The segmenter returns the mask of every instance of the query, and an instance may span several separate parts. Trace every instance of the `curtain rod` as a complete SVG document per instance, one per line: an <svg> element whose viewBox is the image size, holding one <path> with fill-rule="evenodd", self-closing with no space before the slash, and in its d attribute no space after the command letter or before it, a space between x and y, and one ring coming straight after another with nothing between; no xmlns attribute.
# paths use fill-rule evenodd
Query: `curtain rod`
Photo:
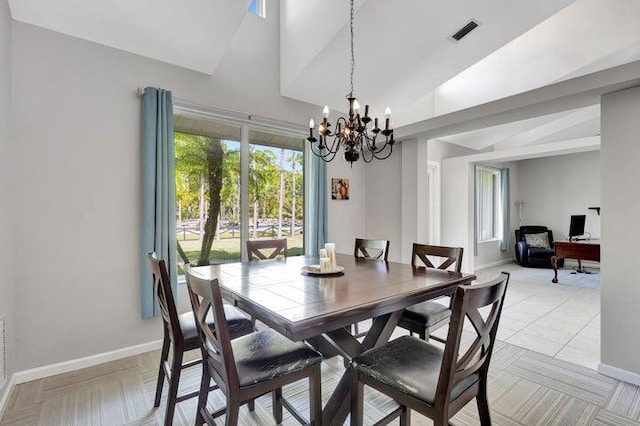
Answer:
<svg viewBox="0 0 640 426"><path fill-rule="evenodd" d="M230 120L242 123L250 123L277 130L305 134L308 129L304 126L294 123L253 115L230 109L208 105L177 96L173 96L174 102L174 108L181 112L184 112L190 115L208 116L225 120ZM139 97L145 95L145 89L139 87L136 92Z"/></svg>

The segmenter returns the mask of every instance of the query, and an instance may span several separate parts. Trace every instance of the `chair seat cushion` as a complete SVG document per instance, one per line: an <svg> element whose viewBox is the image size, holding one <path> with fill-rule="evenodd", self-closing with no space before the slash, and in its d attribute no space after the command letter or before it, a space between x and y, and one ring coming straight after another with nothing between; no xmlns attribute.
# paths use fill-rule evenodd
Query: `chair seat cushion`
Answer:
<svg viewBox="0 0 640 426"><path fill-rule="evenodd" d="M547 248L530 247L528 253L529 258L549 258L555 254L555 253L554 249L548 248Z"/></svg>
<svg viewBox="0 0 640 426"><path fill-rule="evenodd" d="M403 336L379 348L369 350L354 359L352 365L359 372L399 391L430 404L434 403L443 355L443 350L436 346L412 336ZM479 375L475 373L454 384L451 393L451 400L455 399L471 386L479 380Z"/></svg>
<svg viewBox="0 0 640 426"><path fill-rule="evenodd" d="M451 311L449 307L434 301L425 301L409 307L405 309L402 319L404 321L409 321L425 328L428 328L444 320L448 319L451 315Z"/></svg>
<svg viewBox="0 0 640 426"><path fill-rule="evenodd" d="M255 330L251 320L244 315L240 310L230 305L224 304L225 315L229 328L230 335L232 339L251 333ZM185 343L186 350L198 348L200 345L196 327L194 314L191 311L183 314L179 315L179 321ZM206 319L207 323L211 326L212 330L214 321L212 312L209 312Z"/></svg>
<svg viewBox="0 0 640 426"><path fill-rule="evenodd" d="M248 386L267 381L321 362L322 356L303 342L293 342L272 329L267 329L234 339L231 343L241 387Z"/></svg>

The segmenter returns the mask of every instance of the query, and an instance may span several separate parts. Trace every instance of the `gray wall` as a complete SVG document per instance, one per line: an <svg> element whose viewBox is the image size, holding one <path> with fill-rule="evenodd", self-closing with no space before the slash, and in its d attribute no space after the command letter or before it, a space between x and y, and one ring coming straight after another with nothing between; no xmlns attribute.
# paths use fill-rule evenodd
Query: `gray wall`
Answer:
<svg viewBox="0 0 640 426"><path fill-rule="evenodd" d="M15 334L14 321L14 275L15 267L12 261L13 254L12 233L10 185L12 160L11 149L11 134L10 130L11 104L11 21L9 8L6 0L0 0L0 233L2 240L0 247L0 316L5 315L7 330L7 380L14 370L12 361L14 352L13 338ZM0 395L2 395L6 384L2 385L2 380L0 376Z"/></svg>
<svg viewBox="0 0 640 426"><path fill-rule="evenodd" d="M633 382L640 385L640 343L638 327L640 312L640 282L636 267L637 261L638 219L640 215L640 192L637 187L640 178L638 133L640 133L640 86L602 97L602 142L601 152L602 174L602 223L603 237L601 249L601 364L634 373ZM609 374L616 372L609 370Z"/></svg>
<svg viewBox="0 0 640 426"><path fill-rule="evenodd" d="M384 161L375 161L366 165L365 171L366 193L365 233L364 238L379 239L386 239L390 241L389 260L396 261L401 261L401 236L402 232L401 213L402 194L401 189L402 163L402 142L394 145L393 155Z"/></svg>
<svg viewBox="0 0 640 426"><path fill-rule="evenodd" d="M600 238L600 218L595 211L586 209L593 206L601 206L601 180L600 151L589 152L519 161L518 173L519 199L523 201L523 225L544 225L553 230L555 239L565 239L568 234L571 215L586 214L585 232L589 232L594 238Z"/></svg>
<svg viewBox="0 0 640 426"><path fill-rule="evenodd" d="M157 320L142 320L140 313L139 269L146 266L139 262L140 196L140 101L135 94L136 87L155 86L171 89L176 96L209 105L223 107L271 118L303 123L320 112L318 108L279 96L278 54L279 32L277 2L267 2L269 20L248 17L238 31L226 56L214 75L209 76L16 22L13 26L12 88L13 92L13 140L16 148L14 182L21 182L16 194L14 228L27 230L15 244L16 259L13 265L2 268L4 279L7 271L17 270L15 295L17 348L16 371L23 370L148 342L161 338L161 327ZM253 47L253 50L234 48L235 43ZM0 216L0 223L7 222L6 217Z"/></svg>
<svg viewBox="0 0 640 426"><path fill-rule="evenodd" d="M409 224L403 223L403 206L407 215L406 207L413 203L413 209L417 209L416 200L410 200L403 204L403 179L408 180L425 179L427 161L440 161L447 158L472 154L476 151L455 145L439 140L428 140L425 158L415 158L411 155L403 157L403 146L410 144L416 144L420 142L414 139L396 143L392 156L384 161L378 161L367 164L365 169L366 195L365 233L367 238L381 238L390 240L390 252L389 259L395 261L403 261L402 253L411 250L411 242L422 241L422 237L418 234L426 224L427 218L426 214L413 217L413 223ZM403 241L403 227L411 227L411 232L405 236ZM415 191L421 191L415 182L409 182ZM413 160L411 164L403 164L403 158ZM412 175L407 174L408 168L412 168ZM416 166L415 161L420 161L420 167ZM413 197L417 198L417 192L413 192ZM443 191L447 191L447 187L443 185ZM441 178L441 185L445 182Z"/></svg>

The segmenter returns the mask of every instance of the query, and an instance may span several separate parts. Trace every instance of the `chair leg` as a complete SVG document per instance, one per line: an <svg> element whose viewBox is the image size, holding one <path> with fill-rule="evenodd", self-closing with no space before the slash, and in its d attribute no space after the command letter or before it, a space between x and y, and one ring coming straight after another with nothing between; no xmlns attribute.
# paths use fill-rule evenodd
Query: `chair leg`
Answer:
<svg viewBox="0 0 640 426"><path fill-rule="evenodd" d="M239 402L232 403L228 398L227 402L225 426L237 426L239 417Z"/></svg>
<svg viewBox="0 0 640 426"><path fill-rule="evenodd" d="M476 399L480 422L481 426L491 426L491 419L487 395L487 382L486 378L480 380L480 388Z"/></svg>
<svg viewBox="0 0 640 426"><path fill-rule="evenodd" d="M411 410L406 406L402 406L402 408L400 416L400 426L410 426L411 422Z"/></svg>
<svg viewBox="0 0 640 426"><path fill-rule="evenodd" d="M320 365L316 365L313 370L312 374L309 378L310 411L310 421L313 426L322 426L322 404L321 381L321 370Z"/></svg>
<svg viewBox="0 0 640 426"><path fill-rule="evenodd" d="M255 400L251 399L253 400L251 400L247 402L248 410L251 412L255 411Z"/></svg>
<svg viewBox="0 0 640 426"><path fill-rule="evenodd" d="M161 398L164 382L165 375L164 364L167 360L170 347L170 341L166 327L165 330L163 344L160 360L159 370L158 375L155 398L154 407L160 407Z"/></svg>
<svg viewBox="0 0 640 426"><path fill-rule="evenodd" d="M181 348L176 348L174 344L174 353L169 384L166 413L165 416L165 425L170 426L173 424L173 420L177 396L183 358L183 353Z"/></svg>
<svg viewBox="0 0 640 426"><path fill-rule="evenodd" d="M206 409L207 402L209 389L211 380L206 366L203 366L203 371L201 379L201 382L198 399L197 411L195 423L196 426L201 426L204 424L205 420L201 412Z"/></svg>
<svg viewBox="0 0 640 426"><path fill-rule="evenodd" d="M364 388L364 384L358 380L358 374L356 370L352 369L350 373L351 377L351 407L350 422L351 426L363 426L363 404Z"/></svg>
<svg viewBox="0 0 640 426"><path fill-rule="evenodd" d="M272 404L273 416L276 424L281 424L283 416L282 395L282 390L283 389L279 388L272 391Z"/></svg>

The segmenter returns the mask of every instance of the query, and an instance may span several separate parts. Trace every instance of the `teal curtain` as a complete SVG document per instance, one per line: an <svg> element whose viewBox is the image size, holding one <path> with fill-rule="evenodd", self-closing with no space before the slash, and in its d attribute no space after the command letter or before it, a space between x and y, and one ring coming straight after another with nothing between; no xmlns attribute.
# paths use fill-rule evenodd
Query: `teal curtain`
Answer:
<svg viewBox="0 0 640 426"><path fill-rule="evenodd" d="M153 289L153 281L147 254L155 251L158 257L165 260L168 269L174 296L177 296L177 266L176 255L177 251L175 201L175 167L172 93L166 90L147 87L142 98L142 211L141 230L141 302L143 318L150 318L157 314L157 306Z"/></svg>
<svg viewBox="0 0 640 426"><path fill-rule="evenodd" d="M509 194L510 190L509 177L509 168L503 168L500 170L501 196L501 206L503 223L502 224L502 238L500 246L501 251L507 251L511 234L510 223L510 201Z"/></svg>
<svg viewBox="0 0 640 426"><path fill-rule="evenodd" d="M327 240L328 222L328 195L326 163L320 158L313 154L308 149L309 172L310 176L309 181L309 200L306 224L307 229L305 233L306 237L306 253L312 255L317 255L319 251L324 245Z"/></svg>

